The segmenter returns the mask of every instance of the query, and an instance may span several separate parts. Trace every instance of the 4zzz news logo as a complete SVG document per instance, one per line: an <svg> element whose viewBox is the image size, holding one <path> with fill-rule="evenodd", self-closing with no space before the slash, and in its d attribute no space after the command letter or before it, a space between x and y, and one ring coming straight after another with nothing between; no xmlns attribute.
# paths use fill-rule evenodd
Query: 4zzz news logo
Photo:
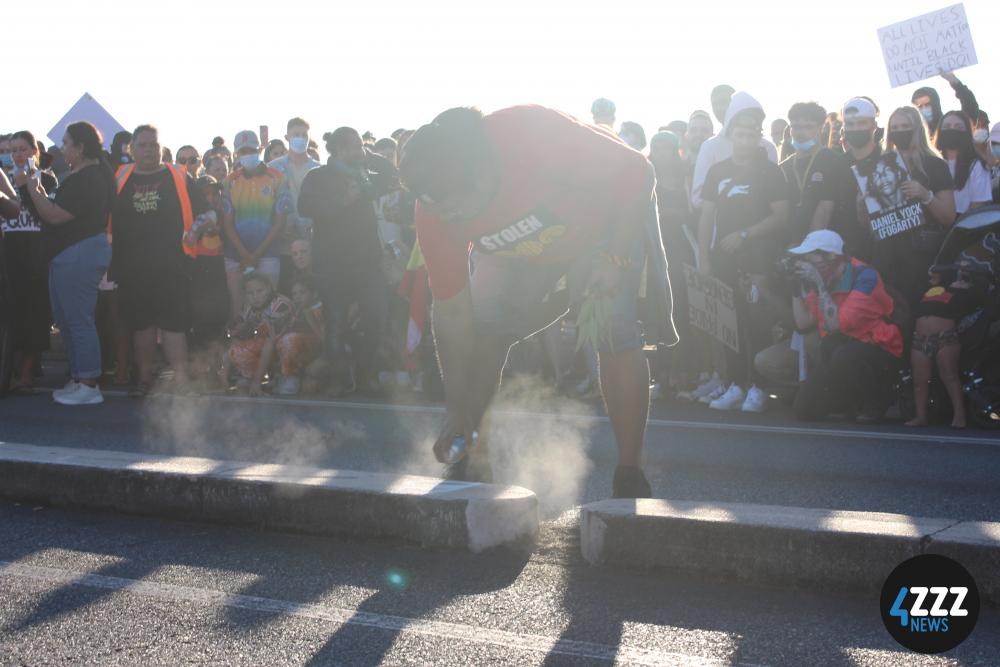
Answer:
<svg viewBox="0 0 1000 667"><path fill-rule="evenodd" d="M884 584L881 597L881 613L887 630L899 644L913 651L928 654L942 653L958 646L972 633L978 619L980 602L975 581L964 567L952 559L937 554L926 554L906 560L892 572Z"/></svg>

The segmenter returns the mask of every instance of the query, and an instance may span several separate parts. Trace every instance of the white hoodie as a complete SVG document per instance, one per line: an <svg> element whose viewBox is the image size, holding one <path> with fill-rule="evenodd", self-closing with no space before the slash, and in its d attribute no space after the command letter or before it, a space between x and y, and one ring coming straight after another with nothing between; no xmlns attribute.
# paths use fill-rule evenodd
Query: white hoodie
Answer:
<svg viewBox="0 0 1000 667"><path fill-rule="evenodd" d="M737 92L732 96L730 104L726 113L724 126L718 134L704 142L699 150L692 179L691 204L694 208L700 208L702 204L701 190L708 172L713 165L726 160L732 156L732 143L727 135L727 131L732 120L742 110L755 108L763 111L761 104L747 92ZM766 149L769 158L773 163L777 163L777 150L771 142L762 136L760 146Z"/></svg>

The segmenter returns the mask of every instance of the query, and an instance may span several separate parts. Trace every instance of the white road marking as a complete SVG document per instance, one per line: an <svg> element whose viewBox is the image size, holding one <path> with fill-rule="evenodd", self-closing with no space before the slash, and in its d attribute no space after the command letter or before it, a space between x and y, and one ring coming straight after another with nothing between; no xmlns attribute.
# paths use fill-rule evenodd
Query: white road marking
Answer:
<svg viewBox="0 0 1000 667"><path fill-rule="evenodd" d="M222 606L272 614L369 627L381 630L455 640L475 644L485 644L544 654L555 654L619 664L650 665L763 667L754 665L679 653L665 652L626 646L617 647L596 643L553 638L541 635L516 633L477 626L425 620L366 612L323 605L300 603L192 587L91 574L57 568L43 567L0 561L0 575L62 586L74 585L124 592L144 597L215 606Z"/></svg>
<svg viewBox="0 0 1000 667"><path fill-rule="evenodd" d="M935 444L966 444L1000 446L1000 435L994 437L964 436L907 432L878 431L796 426L773 426L757 424L658 419L652 418L646 423L651 427L678 428L682 429L797 436L844 438L861 440L894 441ZM407 412L421 414L444 415L444 408L440 406L358 402L354 401L258 397L253 398L218 394L209 394L200 396L176 397L181 400L219 400L224 402L260 405L318 408L361 409L383 412ZM589 424L610 424L609 418L605 415L579 414L560 412L559 418ZM535 419L551 417L552 413L505 409L497 409L497 415ZM107 396L127 396L126 392L110 390L102 392ZM146 400L158 400L166 397L153 395Z"/></svg>

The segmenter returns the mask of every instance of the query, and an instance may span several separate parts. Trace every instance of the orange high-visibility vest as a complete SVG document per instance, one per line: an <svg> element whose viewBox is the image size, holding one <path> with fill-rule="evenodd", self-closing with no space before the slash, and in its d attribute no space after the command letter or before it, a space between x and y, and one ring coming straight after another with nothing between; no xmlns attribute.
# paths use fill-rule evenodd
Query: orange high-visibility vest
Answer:
<svg viewBox="0 0 1000 667"><path fill-rule="evenodd" d="M191 230L194 220L193 211L186 181L186 168L180 168L170 163L164 163L173 179L178 196L181 210L184 234ZM135 163L130 163L119 167L116 173L116 193L120 194L134 171ZM196 256L196 250L182 241L182 246L185 253L192 257Z"/></svg>

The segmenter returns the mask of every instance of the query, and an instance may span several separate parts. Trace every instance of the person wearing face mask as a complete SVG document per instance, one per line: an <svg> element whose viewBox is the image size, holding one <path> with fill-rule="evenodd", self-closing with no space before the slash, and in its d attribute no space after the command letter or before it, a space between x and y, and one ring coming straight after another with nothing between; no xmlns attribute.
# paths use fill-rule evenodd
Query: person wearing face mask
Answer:
<svg viewBox="0 0 1000 667"><path fill-rule="evenodd" d="M801 292L792 299L793 313L797 330L802 333L818 330L820 341L820 354L796 393L794 408L799 419L810 421L820 420L837 413L855 412L858 422L871 422L880 418L887 408L890 396L891 372L902 355L904 344L900 329L889 321L894 309L894 302L876 269L844 254L843 240L832 230L820 230L809 233L800 245L789 250L790 257L796 258L796 273L801 282Z"/></svg>
<svg viewBox="0 0 1000 667"><path fill-rule="evenodd" d="M943 115L942 107L939 94L933 87L922 87L914 91L910 101L918 110L925 123L932 140L935 140ZM961 106L961 110L974 119L979 113L979 105L973 92L966 86L951 72L942 71L940 75L950 84Z"/></svg>
<svg viewBox="0 0 1000 667"><path fill-rule="evenodd" d="M847 215L853 207L855 198L846 196L844 184L853 180L845 158L820 144L820 134L827 117L825 109L814 102L794 104L789 110L790 146L794 153L780 164L792 193L792 220L787 241L792 244L798 244L810 231L832 228L842 235L855 231L856 225L846 224Z"/></svg>
<svg viewBox="0 0 1000 667"><path fill-rule="evenodd" d="M20 359L17 383L10 389L15 393L31 393L34 381L34 372L41 353L49 348L49 331L51 319L48 289L48 267L45 259L42 235L42 221L25 185L8 194L20 206L17 214L8 218L0 215L0 229L3 235L3 261L11 302L10 314L14 332L13 347ZM45 191L54 195L58 184L54 176L37 165L38 151L34 137L30 132L22 131L12 134L9 142L13 162L12 171L37 174Z"/></svg>
<svg viewBox="0 0 1000 667"><path fill-rule="evenodd" d="M957 215L961 215L974 208L992 203L992 192L990 172L986 164L977 153L973 141L972 123L969 117L962 111L950 111L942 118L937 137L936 145L946 159L955 183L955 206Z"/></svg>
<svg viewBox="0 0 1000 667"><path fill-rule="evenodd" d="M222 190L223 208L222 226L226 242L224 248L227 279L230 293L233 317L238 316L242 310L244 296L242 275L249 270L256 270L269 277L276 289L280 275L280 255L278 242L287 220L293 209L292 200L285 177L262 161L260 155L262 149L256 133L251 130L244 130L237 134L234 143L237 160L234 170L224 181Z"/></svg>
<svg viewBox="0 0 1000 667"><path fill-rule="evenodd" d="M290 210L284 233L277 241L277 251L280 255L281 267L281 284L287 283L289 277L294 273L291 255L291 244L298 239L308 240L312 239L313 223L311 219L298 215L298 201L303 181L309 172L321 166L320 162L311 158L308 154L310 124L299 116L288 120L285 139L288 143L288 152L284 155L268 162L268 167L281 173L287 185L290 197Z"/></svg>

